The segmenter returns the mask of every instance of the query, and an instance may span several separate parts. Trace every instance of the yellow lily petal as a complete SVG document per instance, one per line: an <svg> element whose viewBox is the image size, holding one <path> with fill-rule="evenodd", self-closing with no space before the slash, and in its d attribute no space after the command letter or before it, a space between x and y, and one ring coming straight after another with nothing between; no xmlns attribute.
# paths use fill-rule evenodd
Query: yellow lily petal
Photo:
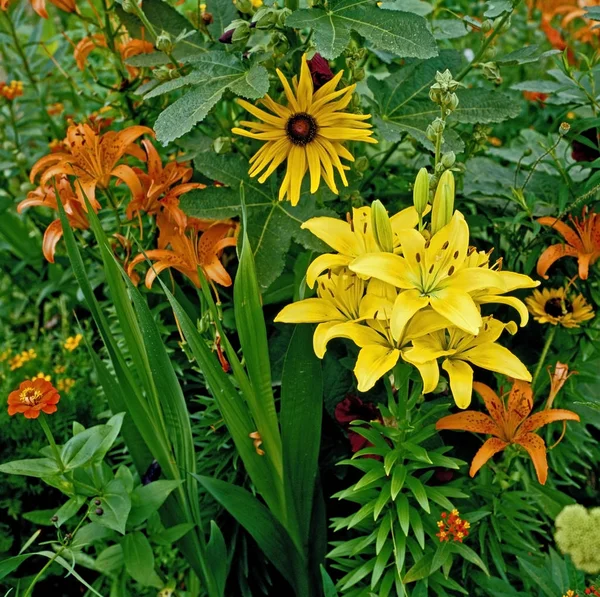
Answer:
<svg viewBox="0 0 600 597"><path fill-rule="evenodd" d="M358 256L349 266L350 270L360 275L367 277L373 277L390 284L398 288L413 288L414 285L408 277L411 273L405 259L397 255L390 253L368 253Z"/></svg>
<svg viewBox="0 0 600 597"><path fill-rule="evenodd" d="M404 336L407 339L411 339L418 338L449 327L452 325L448 320L435 311L429 308L417 312L410 321L405 329Z"/></svg>
<svg viewBox="0 0 600 597"><path fill-rule="evenodd" d="M439 286L443 288L451 285L453 289L460 289L461 291L469 293L477 290L489 288L496 288L503 292L505 291L503 279L498 271L480 267L474 267L472 268L465 268L460 270L453 275L441 281Z"/></svg>
<svg viewBox="0 0 600 597"><path fill-rule="evenodd" d="M287 305L283 308L274 319L275 322L290 323L319 323L331 321L346 321L346 319L335 306L332 302L319 298L310 298Z"/></svg>
<svg viewBox="0 0 600 597"><path fill-rule="evenodd" d="M313 336L313 349L317 357L321 359L325 356L328 341L334 336L330 336L330 332L335 326L343 325L336 321L331 322L321 323L317 327Z"/></svg>
<svg viewBox="0 0 600 597"><path fill-rule="evenodd" d="M406 260L406 264L413 273L414 277L420 279L421 267L420 263L422 263L424 259L426 241L422 234L416 230L412 229L407 229L402 231L400 238L400 242L403 255Z"/></svg>
<svg viewBox="0 0 600 597"><path fill-rule="evenodd" d="M505 304L516 309L520 316L520 326L523 327L527 325L529 318L529 312L525 304L520 300L515 297L509 297L490 294L488 295L476 296L475 301L481 304L496 303Z"/></svg>
<svg viewBox="0 0 600 597"><path fill-rule="evenodd" d="M439 382L439 367L436 359L422 363L413 365L418 369L424 384L423 390L423 394L429 393L435 390Z"/></svg>
<svg viewBox="0 0 600 597"><path fill-rule="evenodd" d="M306 280L309 287L313 288L318 277L326 270L334 270L347 266L352 260L352 258L344 255L332 254L323 254L316 258L309 266L306 273Z"/></svg>
<svg viewBox="0 0 600 597"><path fill-rule="evenodd" d="M441 315L451 321L454 325L467 332L476 335L482 324L482 319L479 310L470 295L465 292L460 291L453 288L443 288L430 297L430 301L431 307Z"/></svg>
<svg viewBox="0 0 600 597"><path fill-rule="evenodd" d="M396 364L400 356L400 351L396 349L391 349L388 347L371 345L363 348L359 353L354 371L356 377L358 381L358 391L365 392L370 390L380 378L392 369Z"/></svg>
<svg viewBox="0 0 600 597"><path fill-rule="evenodd" d="M511 352L506 348L495 343L490 342L481 344L465 351L461 353L460 358L467 360L477 366L517 379L527 381L531 381L532 377L523 363Z"/></svg>
<svg viewBox="0 0 600 597"><path fill-rule="evenodd" d="M318 334L318 340L316 331L313 340L316 355L320 358L324 355L328 342L335 338L343 338L352 340L355 344L361 348L372 345L384 346L390 348L389 344L384 337L368 326L352 322L338 323L334 325L326 324L322 324L317 328ZM327 326L320 330L321 326Z"/></svg>
<svg viewBox="0 0 600 597"><path fill-rule="evenodd" d="M468 407L471 401L472 396L473 376L473 369L464 361L452 359L446 359L442 364L443 369L448 373L450 382L450 387L456 404L459 408L464 409Z"/></svg>
<svg viewBox="0 0 600 597"><path fill-rule="evenodd" d="M393 307L391 321L391 329L392 335L397 341L401 336L404 328L415 314L420 310L425 308L429 303L429 298L421 296L419 291L413 289L403 291L398 294Z"/></svg>
<svg viewBox="0 0 600 597"><path fill-rule="evenodd" d="M336 218L326 217L316 217L310 219L302 224L300 228L308 230L328 245L335 251L346 256L357 256L361 251L361 246L359 240L352 230L350 224Z"/></svg>
<svg viewBox="0 0 600 597"><path fill-rule="evenodd" d="M418 214L414 206L409 207L404 209L391 217L390 220L393 232L398 233L407 229L414 229L419 222Z"/></svg>
<svg viewBox="0 0 600 597"><path fill-rule="evenodd" d="M498 272L502 279L505 290L505 292L510 292L517 289L524 288L534 288L540 285L540 281L535 281L528 276L510 271L501 271Z"/></svg>
<svg viewBox="0 0 600 597"><path fill-rule="evenodd" d="M394 303L383 297L371 294L367 294L361 301L360 306L360 319L375 319L386 320L390 319Z"/></svg>

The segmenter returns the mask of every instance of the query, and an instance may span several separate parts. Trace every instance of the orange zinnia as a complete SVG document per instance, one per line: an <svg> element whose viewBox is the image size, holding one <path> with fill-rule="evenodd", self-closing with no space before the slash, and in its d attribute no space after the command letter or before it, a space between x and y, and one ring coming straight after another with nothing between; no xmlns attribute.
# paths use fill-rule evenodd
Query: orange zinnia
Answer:
<svg viewBox="0 0 600 597"><path fill-rule="evenodd" d="M89 228L89 224L84 206L79 201L66 177L62 176L57 180L56 185L61 202L64 208L69 222L72 228L84 230ZM48 207L56 211L58 210L56 192L53 184L47 184L28 193L27 198L20 202L16 209L20 213L28 207L40 206ZM63 235L63 229L60 219L55 219L47 228L44 234L42 247L44 256L50 263L54 263L54 257L57 244Z"/></svg>
<svg viewBox="0 0 600 597"><path fill-rule="evenodd" d="M18 389L10 393L8 397L8 414L12 416L18 413L24 414L25 418L32 419L38 418L40 411L50 415L58 410L56 405L59 401L60 397L55 387L49 382L42 378L36 378L34 381L27 380L21 383Z"/></svg>
<svg viewBox="0 0 600 597"><path fill-rule="evenodd" d="M215 221L208 221L191 218L187 222L188 228L185 233L173 233L168 236L167 242L171 246L171 250L163 249L150 250L138 255L132 260L127 269L129 275L134 280L134 267L147 258L155 262L146 275L145 284L150 289L156 277L165 269L174 268L186 276L196 287L200 287L200 279L196 268L201 268L207 278L223 286L230 286L233 282L220 260L221 255L224 249L236 245L237 224L233 220ZM203 230L202 235L198 233Z"/></svg>
<svg viewBox="0 0 600 597"><path fill-rule="evenodd" d="M582 280L587 279L590 265L594 264L600 257L600 214L594 213L587 214L587 207L584 207L581 218L569 216L573 228L553 217L544 217L536 219L538 223L555 229L562 235L566 242L548 247L539 258L537 264L537 274L548 280L546 272L555 261L564 256L570 256L578 258L579 276Z"/></svg>
<svg viewBox="0 0 600 597"><path fill-rule="evenodd" d="M87 123L68 127L66 142L70 151L52 153L41 158L33 167L30 174L30 181L34 182L36 175L42 171L41 184L45 185L51 178L60 175L77 176L76 192L81 202L85 206L84 195L97 210L100 206L95 197L96 187L106 189L113 176L123 181L130 189L134 197L142 197L143 190L138 177L130 166L117 163L126 153L144 161L147 157L140 147L133 143L144 134L153 135L153 130L144 126L132 126L120 131L109 131L99 136Z"/></svg>
<svg viewBox="0 0 600 597"><path fill-rule="evenodd" d="M533 431L553 421L580 420L579 416L572 411L561 409L546 409L530 416L533 405L532 387L529 383L517 380L513 384L506 406L493 390L486 385L475 381L472 387L483 399L490 416L477 411L466 411L444 417L436 422L436 430L461 430L489 434L494 436L486 440L473 459L470 470L471 478L494 455L513 443L523 447L532 459L539 483L546 484L548 469L545 441Z"/></svg>
<svg viewBox="0 0 600 597"><path fill-rule="evenodd" d="M71 13L76 11L76 7L75 0L49 0L51 4L55 5L63 11ZM30 0L33 9L37 14L43 18L48 18L48 14L46 10L46 0ZM7 10L9 2L9 0L0 0L0 10Z"/></svg>
<svg viewBox="0 0 600 597"><path fill-rule="evenodd" d="M174 202L178 204L178 197L193 189L206 188L206 185L199 183L188 183L194 171L187 165L173 161L167 163L164 167L158 153L152 143L148 140L143 140L142 144L147 154L147 173L138 168L133 168L140 181L144 191L142 195L133 199L127 207L127 219L132 219L143 211L151 215L157 215L165 206L168 210ZM160 201L164 194L166 201ZM182 228L186 227L184 222Z"/></svg>

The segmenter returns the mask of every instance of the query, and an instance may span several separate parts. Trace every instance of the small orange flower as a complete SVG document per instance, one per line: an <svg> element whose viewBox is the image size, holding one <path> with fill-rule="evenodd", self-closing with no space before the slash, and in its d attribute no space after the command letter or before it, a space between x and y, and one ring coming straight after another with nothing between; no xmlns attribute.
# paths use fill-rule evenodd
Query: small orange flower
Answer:
<svg viewBox="0 0 600 597"><path fill-rule="evenodd" d="M553 421L580 420L579 415L571 411L562 409L545 409L530 416L533 404L531 384L516 379L513 384L506 406L493 390L486 385L478 382L473 382L473 388L483 399L490 416L477 411L466 411L441 418L436 424L437 430L461 430L492 435L477 452L471 464L470 473L471 478L495 454L503 450L510 444L517 444L523 447L532 459L539 483L546 484L548 469L544 439L532 432Z"/></svg>
<svg viewBox="0 0 600 597"><path fill-rule="evenodd" d="M185 233L174 233L168 237L168 242L171 246L171 250L163 249L150 250L143 254L137 255L130 263L127 269L129 275L134 281L134 269L136 265L142 262L147 258L156 262L153 267L148 270L145 280L146 287L151 288L156 276L165 269L174 268L189 278L196 287L200 287L200 281L197 268L201 268L207 278L223 286L230 286L233 281L221 262L220 258L224 248L236 245L237 224L231 220L217 221L207 221L191 218L188 221L188 227Z"/></svg>
<svg viewBox="0 0 600 597"><path fill-rule="evenodd" d="M549 370L551 384L549 394L545 408L547 409L551 408L555 398L570 376L578 373L574 371L569 372L569 366L558 361L555 365L554 371L552 374Z"/></svg>
<svg viewBox="0 0 600 597"><path fill-rule="evenodd" d="M47 111L49 115L53 116L61 114L64 112L64 104L60 102L55 102L57 103L52 104L47 107Z"/></svg>
<svg viewBox="0 0 600 597"><path fill-rule="evenodd" d="M25 418L32 419L38 418L40 411L50 415L58 410L56 405L59 401L60 397L55 387L49 382L41 378L32 381L28 380L21 383L18 389L10 393L8 399L8 414L12 416L18 413L24 414Z"/></svg>
<svg viewBox="0 0 600 597"><path fill-rule="evenodd" d="M143 191L140 181L131 167L125 164L116 165L125 154L129 154L143 161L147 158L141 148L134 143L143 134L154 135L152 129L144 126L130 126L121 131L109 131L101 135L97 134L88 124L69 126L66 140L69 151L53 153L43 157L33 166L29 178L33 183L38 173L42 172L41 184L45 185L50 179L58 175L77 176L76 191L82 205L85 205L84 194L96 210L101 207L95 197L96 187L104 190L108 187L111 177L115 177L123 181L130 189L134 197L143 196Z"/></svg>
<svg viewBox="0 0 600 597"><path fill-rule="evenodd" d="M537 267L537 274L548 280L546 273L553 263L564 256L577 257L579 268L579 277L583 280L587 279L590 265L594 264L600 257L600 214L592 212L588 214L587 207L584 207L581 218L568 216L573 228L553 217L546 217L538 218L537 222L543 225L552 227L562 235L566 242L548 247L542 254L538 260Z"/></svg>
<svg viewBox="0 0 600 597"><path fill-rule="evenodd" d="M74 192L66 176L61 176L56 182L57 189L71 227L75 229L85 230L89 228L89 224L84 206ZM58 207L54 184L48 183L46 185L29 192L27 198L20 202L16 209L20 213L28 207L40 206L47 207L57 211ZM63 235L63 229L60 219L55 219L47 228L44 234L42 248L44 256L49 263L54 263L54 257L57 244Z"/></svg>
<svg viewBox="0 0 600 597"><path fill-rule="evenodd" d="M532 102L537 102L543 106L545 102L548 97L548 94L541 92L523 91L523 96L527 101Z"/></svg>
<svg viewBox="0 0 600 597"><path fill-rule="evenodd" d="M0 95L6 99L10 101L14 100L15 98L23 95L23 82L14 80L8 84L4 82L0 82Z"/></svg>
<svg viewBox="0 0 600 597"><path fill-rule="evenodd" d="M71 13L76 11L75 0L49 0L51 4L56 6L63 11ZM46 0L30 0L33 9L41 18L48 18L48 14L46 8ZM8 6L10 0L0 0L0 10L7 10Z"/></svg>
<svg viewBox="0 0 600 597"><path fill-rule="evenodd" d="M438 521L437 525L440 530L436 535L439 538L440 542L448 542L452 537L453 541L462 543L463 539L469 535L470 523L467 521L460 518L460 513L455 508L449 516L446 512L441 513L442 520Z"/></svg>

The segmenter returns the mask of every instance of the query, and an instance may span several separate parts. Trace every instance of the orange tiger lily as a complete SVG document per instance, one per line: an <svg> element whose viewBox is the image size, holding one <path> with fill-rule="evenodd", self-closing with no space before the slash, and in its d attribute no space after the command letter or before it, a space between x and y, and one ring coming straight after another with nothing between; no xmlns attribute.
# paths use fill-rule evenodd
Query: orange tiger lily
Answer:
<svg viewBox="0 0 600 597"><path fill-rule="evenodd" d="M76 12L76 7L75 0L49 0L49 2L64 11L69 13ZM30 0L33 9L41 18L48 18L48 14L46 8L46 0ZM9 0L0 0L0 10L7 10L9 2Z"/></svg>
<svg viewBox="0 0 600 597"><path fill-rule="evenodd" d="M66 177L63 176L57 180L56 185L60 199L64 207L69 222L72 228L84 230L89 228L89 224L84 206L80 202ZM56 192L53 184L47 184L43 187L39 187L28 193L27 198L19 203L16 210L20 213L27 208L38 206L48 207L54 210L58 210ZM60 219L55 219L47 228L44 234L42 248L44 256L50 263L54 263L54 257L57 244L64 234Z"/></svg>
<svg viewBox="0 0 600 597"><path fill-rule="evenodd" d="M563 236L565 243L550 246L541 255L537 263L537 274L548 280L546 273L552 264L562 257L567 256L577 257L579 269L579 277L583 280L587 279L589 271L589 266L594 264L600 257L600 214L594 213L587 214L587 207L584 207L581 218L569 216L573 228L553 217L546 217L538 218L537 222L543 225L552 227Z"/></svg>
<svg viewBox="0 0 600 597"><path fill-rule="evenodd" d="M155 262L152 268L148 270L145 280L146 287L150 289L156 277L165 269L173 268L185 275L196 287L200 287L200 279L196 268L201 268L207 278L223 286L230 286L233 282L220 260L221 255L224 249L236 245L237 224L231 220L219 221L208 221L191 218L188 221L188 229L186 233L172 234L167 239L172 249L162 249L150 250L136 256L130 263L126 271L134 281L134 267L147 258ZM203 230L202 235L198 233Z"/></svg>
<svg viewBox="0 0 600 597"><path fill-rule="evenodd" d="M471 478L494 455L513 443L522 446L532 459L538 480L542 485L547 481L548 467L545 442L540 436L533 432L543 426L555 421L580 420L579 416L572 411L561 409L545 409L530 416L533 405L532 387L529 383L517 380L513 384L506 406L493 390L485 384L475 382L472 387L484 400L489 416L479 411L466 411L441 418L436 424L437 430L461 430L492 435L492 437L486 440L473 459L470 469Z"/></svg>
<svg viewBox="0 0 600 597"><path fill-rule="evenodd" d="M45 185L50 179L58 175L77 176L76 192L81 202L85 206L85 195L95 209L99 209L100 205L95 196L96 188L104 189L108 187L111 177L115 177L123 181L130 189L134 197L142 197L143 189L138 177L130 166L123 164L116 165L126 153L144 161L147 155L134 142L143 134L154 135L152 129L144 126L132 126L118 132L112 131L99 135L87 124L69 126L66 141L69 151L52 153L38 160L31 170L30 179L33 183L38 173L42 172L41 184Z"/></svg>
<svg viewBox="0 0 600 597"><path fill-rule="evenodd" d="M162 208L171 209L178 206L178 197L193 189L199 189L206 188L206 185L199 183L188 183L193 173L193 169L184 164L173 161L167 163L164 167L159 155L151 141L143 139L142 143L147 155L147 173L138 168L133 168L140 181L144 191L142 195L131 200L127 208L127 219L132 219L143 211L151 215L157 215ZM185 221L181 227L185 228Z"/></svg>

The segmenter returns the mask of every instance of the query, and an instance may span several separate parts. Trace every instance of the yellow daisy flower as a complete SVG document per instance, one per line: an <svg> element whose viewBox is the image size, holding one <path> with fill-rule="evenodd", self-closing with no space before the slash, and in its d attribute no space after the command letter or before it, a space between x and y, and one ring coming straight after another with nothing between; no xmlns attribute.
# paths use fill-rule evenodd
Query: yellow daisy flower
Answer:
<svg viewBox="0 0 600 597"><path fill-rule="evenodd" d="M51 381L51 376L43 373L44 372L39 372L36 376L32 377L31 381L35 381L37 379L42 379L49 382Z"/></svg>
<svg viewBox="0 0 600 597"><path fill-rule="evenodd" d="M75 336L67 338L67 339L64 344L64 348L69 351L74 351L79 345L83 337L81 334L76 334Z"/></svg>
<svg viewBox="0 0 600 597"><path fill-rule="evenodd" d="M529 311L533 316L535 320L542 324L547 323L554 325L560 325L566 328L576 328L583 322L592 319L595 315L594 311L581 294L571 297L567 295L567 288L549 289L545 288L541 290L534 290L533 294L525 299Z"/></svg>
<svg viewBox="0 0 600 597"><path fill-rule="evenodd" d="M300 78L292 80L293 90L279 68L277 73L285 91L287 105L278 104L268 94L259 102L271 111L271 114L241 99L237 100L240 105L263 122L241 121L241 125L249 128L232 128L233 133L266 142L251 159L249 174L253 177L263 172L258 181L263 184L281 163L287 160L287 170L279 191L279 200L288 199L294 207L299 201L301 185L306 173L310 172L310 192L314 193L319 189L321 176L333 193L338 194L334 172L335 167L344 186L349 185L344 171L350 168L342 164L340 157L353 162L353 156L343 145L344 141L378 142L371 137L371 124L364 122L371 116L342 112L351 102L356 85L351 85L339 90L335 90L343 74L342 70L331 80L315 91L305 54L302 59Z"/></svg>

